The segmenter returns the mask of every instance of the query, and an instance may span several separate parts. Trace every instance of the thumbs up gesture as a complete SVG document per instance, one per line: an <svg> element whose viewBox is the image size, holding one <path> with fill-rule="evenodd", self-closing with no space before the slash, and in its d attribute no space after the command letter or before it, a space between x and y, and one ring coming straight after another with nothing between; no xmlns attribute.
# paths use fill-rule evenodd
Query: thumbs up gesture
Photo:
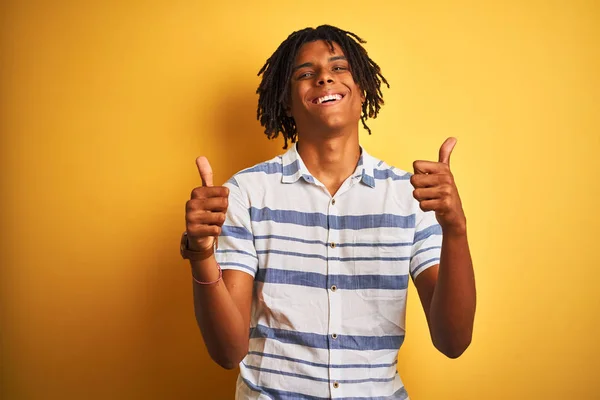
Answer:
<svg viewBox="0 0 600 400"><path fill-rule="evenodd" d="M439 151L439 158L438 162L425 161L416 161L413 163L414 173L410 180L414 188L413 195L415 199L419 202L420 208L424 211L434 211L437 219L442 229L444 234L452 234L461 235L466 233L466 219L456 185L452 174L450 170L450 157L453 149L457 142L456 138L448 138L442 145Z"/></svg>
<svg viewBox="0 0 600 400"><path fill-rule="evenodd" d="M186 229L188 237L188 243L189 249L193 251L211 253L216 239L220 235L222 226L225 221L228 204L229 189L223 186L213 187L213 174L212 169L206 157L198 157L196 160L197 167L202 181L202 186L194 188L191 194L191 198L186 203Z"/></svg>

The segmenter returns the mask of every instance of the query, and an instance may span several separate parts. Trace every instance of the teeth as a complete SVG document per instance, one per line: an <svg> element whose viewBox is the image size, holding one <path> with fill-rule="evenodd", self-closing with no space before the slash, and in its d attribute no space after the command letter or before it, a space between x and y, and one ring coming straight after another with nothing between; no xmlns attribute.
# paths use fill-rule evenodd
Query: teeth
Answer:
<svg viewBox="0 0 600 400"><path fill-rule="evenodd" d="M342 98L343 97L339 94L334 94L332 95L328 95L321 97L317 99L317 104L320 104L326 101L333 100L341 100Z"/></svg>

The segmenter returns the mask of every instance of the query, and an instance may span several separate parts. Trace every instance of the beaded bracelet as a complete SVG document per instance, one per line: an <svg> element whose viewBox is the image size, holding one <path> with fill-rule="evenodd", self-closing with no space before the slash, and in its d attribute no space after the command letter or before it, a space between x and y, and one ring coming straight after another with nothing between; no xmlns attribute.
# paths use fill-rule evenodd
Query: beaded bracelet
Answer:
<svg viewBox="0 0 600 400"><path fill-rule="evenodd" d="M195 282L201 285L210 285L214 284L218 282L222 279L222 270L219 264L217 262L217 266L219 271L219 277L215 281L209 282L203 282L196 279L192 271L192 277Z"/></svg>

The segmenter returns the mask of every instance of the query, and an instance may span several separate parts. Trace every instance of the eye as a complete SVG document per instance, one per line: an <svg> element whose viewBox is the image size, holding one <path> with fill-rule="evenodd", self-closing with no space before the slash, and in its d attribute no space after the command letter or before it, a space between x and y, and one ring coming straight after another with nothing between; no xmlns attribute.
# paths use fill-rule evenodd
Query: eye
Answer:
<svg viewBox="0 0 600 400"><path fill-rule="evenodd" d="M313 74L313 72L307 71L302 73L297 76L297 79L302 79L311 77Z"/></svg>
<svg viewBox="0 0 600 400"><path fill-rule="evenodd" d="M333 69L333 71L337 72L346 71L348 68L345 66L334 66Z"/></svg>

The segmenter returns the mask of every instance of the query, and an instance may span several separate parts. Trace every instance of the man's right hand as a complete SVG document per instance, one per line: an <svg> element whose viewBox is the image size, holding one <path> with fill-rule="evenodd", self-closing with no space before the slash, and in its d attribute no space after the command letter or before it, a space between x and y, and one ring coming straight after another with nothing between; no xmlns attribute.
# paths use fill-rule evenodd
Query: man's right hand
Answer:
<svg viewBox="0 0 600 400"><path fill-rule="evenodd" d="M221 227L225 221L228 204L229 189L223 186L213 187L213 173L210 165L206 157L198 157L196 160L197 167L202 181L202 186L194 188L191 194L191 198L186 203L186 229L188 237L188 245L190 250L210 254L213 250L214 242L221 232Z"/></svg>

